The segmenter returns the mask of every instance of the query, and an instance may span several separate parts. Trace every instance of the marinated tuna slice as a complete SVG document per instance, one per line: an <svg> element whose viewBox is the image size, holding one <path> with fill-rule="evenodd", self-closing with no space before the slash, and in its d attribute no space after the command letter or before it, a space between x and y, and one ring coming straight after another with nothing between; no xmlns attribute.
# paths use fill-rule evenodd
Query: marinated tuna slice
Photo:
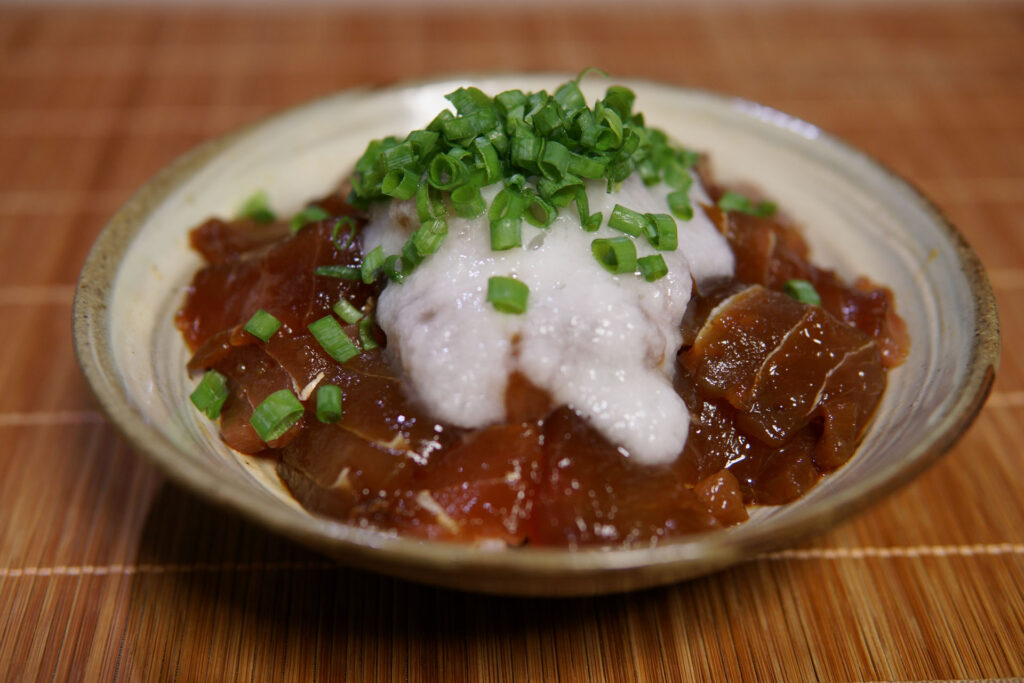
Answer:
<svg viewBox="0 0 1024 683"><path fill-rule="evenodd" d="M737 478L728 470L724 469L700 481L694 488L694 492L716 519L724 525L734 525L746 520L748 516Z"/></svg>
<svg viewBox="0 0 1024 683"><path fill-rule="evenodd" d="M724 212L716 207L705 207L706 212L730 243L736 258L736 279L740 282L763 285L772 289L780 289L787 280L800 279L811 282L820 296L823 308L841 320L858 328L877 342L885 368L895 367L905 359L911 343L904 322L896 312L892 291L874 284L866 278L859 278L852 287L846 285L833 271L817 267L808 260L808 247L799 231L781 217L764 218L738 212ZM714 188L712 196L719 196L722 188Z"/></svg>
<svg viewBox="0 0 1024 683"><path fill-rule="evenodd" d="M815 463L820 469L827 471L840 466L852 456L866 425L870 421L886 385L886 376L880 366L878 350L872 346L861 348L847 355L841 365L829 378L819 404L818 414L823 420L823 435L815 449L814 457Z"/></svg>
<svg viewBox="0 0 1024 683"><path fill-rule="evenodd" d="M333 264L359 265L361 258L358 240L353 240L341 251L333 239L333 226L327 221L305 228L291 239L283 240L268 250L251 253L245 257L212 264L199 271L188 290L185 303L178 313L176 321L190 348L195 349L216 333L232 328L235 343L242 343L241 337L246 335L240 329L258 309L264 309L276 317L288 328L299 329L329 312L332 305L343 296L360 307L375 290L362 282L315 275L317 266Z"/></svg>
<svg viewBox="0 0 1024 683"><path fill-rule="evenodd" d="M811 424L778 449L759 446L755 457L745 457L734 463L729 469L737 478L748 502L769 505L783 504L799 498L815 485L821 477L821 472L814 466L813 453L819 439L817 425Z"/></svg>
<svg viewBox="0 0 1024 683"><path fill-rule="evenodd" d="M852 398L865 409L848 417L855 418L872 415L885 384L884 373L876 346L872 340L857 329L847 326L819 307L809 306L801 319L784 337L757 371L749 408L737 419L741 429L766 443L780 446L825 408L833 392L838 391L847 402ZM842 425L840 432L858 434L866 420L858 420L856 425Z"/></svg>
<svg viewBox="0 0 1024 683"><path fill-rule="evenodd" d="M280 452L279 474L296 498L307 508L322 514L343 519L365 519L385 528L392 528L398 518L415 519L417 512L412 504L412 489L410 483L416 463L405 450L388 447L368 440L340 423L326 425L315 422Z"/></svg>
<svg viewBox="0 0 1024 683"><path fill-rule="evenodd" d="M681 369L676 377L676 388L686 401L692 416L690 432L686 448L675 467L685 482L697 484L714 477L723 467L736 477L744 503L777 504L797 498L816 484L820 477L812 456L822 430L816 423L810 424L780 448L773 448L746 434L737 427L738 411L725 400L703 398L690 383Z"/></svg>
<svg viewBox="0 0 1024 683"><path fill-rule="evenodd" d="M821 469L832 469L848 459L875 409L885 385L885 371L875 342L862 332L843 323L820 307L803 305L778 292L755 285L723 301L710 313L693 346L680 357L685 370L691 371L696 392L689 390L691 411L696 421L686 448L697 467L696 476L703 477L716 468L729 466L729 460L748 455L753 447L748 437L772 447L781 447L812 421L824 422L824 433L815 450L815 462ZM681 387L689 380L677 379L677 390L686 398L687 394ZM725 398L733 411L712 401ZM730 428L734 421L740 431Z"/></svg>
<svg viewBox="0 0 1024 683"><path fill-rule="evenodd" d="M420 469L414 481L417 490L414 500L432 516L432 523L420 526L418 535L430 538L449 538L467 540L493 539L512 545L521 545L529 536L542 452L539 428L535 425L506 425L495 426L468 434L458 445L436 456L428 466Z"/></svg>
<svg viewBox="0 0 1024 683"><path fill-rule="evenodd" d="M744 410L751 402L751 395L758 372L770 354L799 321L805 312L805 306L786 296L758 286L752 286L726 299L713 310L699 331L692 347L681 355L684 368L696 377L698 386L710 397L727 399L733 406Z"/></svg>
<svg viewBox="0 0 1024 683"><path fill-rule="evenodd" d="M292 388L292 380L288 373L259 346L250 345L242 347L235 347L217 362L210 366L227 377L231 389L232 405L226 405L221 417L221 435L230 446L244 453L254 453L264 450L267 446L278 447L287 443L297 435L303 424L302 419L283 435L269 444L264 444L249 422L253 410L273 392Z"/></svg>
<svg viewBox="0 0 1024 683"><path fill-rule="evenodd" d="M288 235L288 225L282 222L260 223L249 220L226 221L216 218L211 218L190 233L190 244L208 263L215 264L236 259L245 254L271 245Z"/></svg>
<svg viewBox="0 0 1024 683"><path fill-rule="evenodd" d="M534 542L544 545L554 544L574 546L602 544L621 545L654 543L665 537L722 527L719 522L670 466L636 467L605 439L572 411L563 407L551 414L544 422L544 457L541 480L533 514Z"/></svg>

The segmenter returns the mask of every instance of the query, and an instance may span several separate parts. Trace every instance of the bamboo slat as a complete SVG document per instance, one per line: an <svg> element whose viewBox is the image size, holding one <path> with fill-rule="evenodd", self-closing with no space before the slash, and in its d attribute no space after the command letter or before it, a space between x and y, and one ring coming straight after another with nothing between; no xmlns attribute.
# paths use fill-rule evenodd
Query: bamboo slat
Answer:
<svg viewBox="0 0 1024 683"><path fill-rule="evenodd" d="M1010 678L1024 674L1024 359L1014 341L1024 335L1024 4L945 3L865 4L532 5L519 9L466 5L457 12L437 6L228 10L0 6L0 417L0 466L0 680L371 680L375 681L886 680ZM815 541L687 584L600 599L532 600L484 597L425 587L346 569L192 497L134 454L99 414L75 365L68 324L74 281L91 243L112 211L152 174L196 143L288 106L347 87L383 84L461 71L556 70L574 72L590 64L631 76L726 91L801 116L863 148L923 188L962 230L991 270L1003 321L1005 353L993 396L976 424L948 457L898 494Z"/></svg>

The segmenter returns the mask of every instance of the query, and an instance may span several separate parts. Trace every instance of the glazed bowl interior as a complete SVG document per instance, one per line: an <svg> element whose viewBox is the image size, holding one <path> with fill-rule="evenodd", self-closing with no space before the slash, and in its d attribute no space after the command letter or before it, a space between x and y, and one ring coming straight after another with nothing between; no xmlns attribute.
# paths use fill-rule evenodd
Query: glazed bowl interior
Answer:
<svg viewBox="0 0 1024 683"><path fill-rule="evenodd" d="M729 530L702 534L652 548L613 550L487 549L456 544L417 541L350 526L308 514L290 498L267 463L240 456L221 444L214 426L188 403L193 383L183 370L189 355L172 319L200 259L188 246L187 231L210 216L230 216L254 190L266 189L275 208L286 215L338 184L371 139L424 126L445 105L444 94L470 82L492 94L510 88L529 90L554 87L566 77L534 75L453 79L373 91L348 92L300 107L194 150L153 179L118 212L98 239L83 271L75 304L75 340L80 362L105 411L134 445L181 483L230 508L347 563L416 580L496 593L569 595L626 590L688 578L784 545L834 524L912 477L948 448L972 420L988 391L998 358L998 323L991 290L975 255L935 209L910 186L862 154L804 122L755 104L718 95L628 80L649 125L662 128L678 142L710 154L717 178L754 183L802 225L816 261L835 268L848 278L863 274L892 288L913 340L908 362L891 373L888 390L856 457L792 505L754 510L749 522ZM596 77L583 83L588 98L599 97L607 83Z"/></svg>

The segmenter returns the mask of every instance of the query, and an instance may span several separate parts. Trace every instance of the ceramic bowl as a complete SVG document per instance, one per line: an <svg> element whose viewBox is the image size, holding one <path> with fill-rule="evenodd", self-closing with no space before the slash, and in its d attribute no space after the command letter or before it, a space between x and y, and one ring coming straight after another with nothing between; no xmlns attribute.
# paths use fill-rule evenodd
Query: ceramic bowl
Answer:
<svg viewBox="0 0 1024 683"><path fill-rule="evenodd" d="M418 581L465 589L507 594L572 595L622 591L683 580L783 547L830 527L911 479L951 447L977 414L991 384L999 355L998 319L992 291L978 259L961 236L919 192L875 161L808 123L754 103L710 93L628 80L647 121L687 146L709 152L719 179L752 181L802 224L816 259L850 277L861 273L892 288L913 340L908 361L893 372L879 411L855 457L799 500L786 506L758 509L746 524L649 548L616 550L498 549L400 538L315 516L298 507L265 464L236 454L221 443L213 425L188 403L192 384L184 369L188 354L172 319L200 259L188 248L187 231L211 215L229 216L256 189L267 189L273 205L285 214L330 189L347 173L370 139L423 127L446 103L444 93L471 83L492 94L509 88L550 89L567 78L556 74L457 78L374 90L349 91L307 104L198 147L158 174L121 207L100 235L82 271L74 306L74 336L79 362L106 413L140 453L152 459L177 482L268 527L350 565ZM584 83L588 100L600 95L609 82L593 77Z"/></svg>

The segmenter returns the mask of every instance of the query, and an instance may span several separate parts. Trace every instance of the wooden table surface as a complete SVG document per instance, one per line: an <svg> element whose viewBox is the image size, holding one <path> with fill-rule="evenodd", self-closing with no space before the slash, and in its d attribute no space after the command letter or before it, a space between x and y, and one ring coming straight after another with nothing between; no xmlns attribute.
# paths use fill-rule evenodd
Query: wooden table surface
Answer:
<svg viewBox="0 0 1024 683"><path fill-rule="evenodd" d="M584 680L868 680L1008 677L1024 674L1024 360L1017 344L1024 321L1024 4L948 3L808 6L760 4L645 7L534 5L525 10L497 9L120 10L0 8L0 434L7 446L0 455L0 680ZM812 121L864 149L922 187L963 231L989 269L1000 306L1006 347L994 393L972 429L941 463L869 512L810 543L683 585L599 599L537 600L489 598L414 585L342 568L191 496L130 450L97 409L72 357L69 322L74 283L89 246L115 208L140 184L190 146L275 111L336 90L463 71L558 70L574 72L591 64L617 74L709 88L750 98Z"/></svg>

